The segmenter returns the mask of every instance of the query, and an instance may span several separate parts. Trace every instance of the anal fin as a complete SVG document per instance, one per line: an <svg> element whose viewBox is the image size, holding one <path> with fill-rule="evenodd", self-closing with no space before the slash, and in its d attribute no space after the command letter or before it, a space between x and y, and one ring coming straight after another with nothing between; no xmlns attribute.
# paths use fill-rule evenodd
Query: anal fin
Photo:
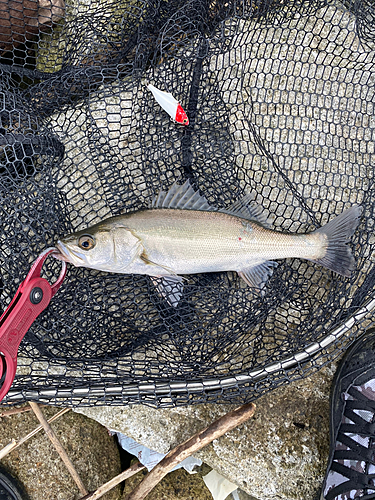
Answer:
<svg viewBox="0 0 375 500"><path fill-rule="evenodd" d="M238 275L251 287L255 289L262 294L264 293L264 286L267 281L272 274L274 268L278 265L277 262L271 261L265 261L257 265L238 271Z"/></svg>
<svg viewBox="0 0 375 500"><path fill-rule="evenodd" d="M151 277L151 281L152 281L159 295L167 301L172 307L177 307L183 292L183 278L174 274L169 276L157 277Z"/></svg>

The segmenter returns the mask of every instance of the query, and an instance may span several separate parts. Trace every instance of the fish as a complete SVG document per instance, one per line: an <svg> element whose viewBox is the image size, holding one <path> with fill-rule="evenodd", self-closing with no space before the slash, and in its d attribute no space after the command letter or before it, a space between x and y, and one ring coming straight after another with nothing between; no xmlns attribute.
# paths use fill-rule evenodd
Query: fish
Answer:
<svg viewBox="0 0 375 500"><path fill-rule="evenodd" d="M189 120L184 110L178 101L174 98L172 94L164 91L160 90L151 84L148 84L147 87L152 93L155 99L158 103L171 117L176 122L185 126L189 125Z"/></svg>
<svg viewBox="0 0 375 500"><path fill-rule="evenodd" d="M274 259L298 258L307 259L349 278L356 265L349 243L361 219L362 207L355 205L349 208L323 226L309 233L290 233L273 229L261 206L253 201L251 193L247 194L225 209L219 209L209 204L206 198L193 188L188 180L181 185L177 180L169 190L161 190L152 200L149 207L109 218L87 228L58 239L54 256L75 266L115 273L149 275L153 281L159 294L167 300L170 305L177 307L183 293L184 275L213 272L234 271L251 287L263 295L265 285L278 264Z"/></svg>

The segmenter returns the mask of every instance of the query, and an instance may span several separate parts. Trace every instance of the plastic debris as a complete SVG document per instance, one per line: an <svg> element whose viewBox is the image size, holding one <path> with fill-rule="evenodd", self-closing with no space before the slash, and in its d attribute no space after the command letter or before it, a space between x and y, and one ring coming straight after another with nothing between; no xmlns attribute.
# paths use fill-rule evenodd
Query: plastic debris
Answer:
<svg viewBox="0 0 375 500"><path fill-rule="evenodd" d="M159 453L144 446L138 443L133 439L115 431L111 431L112 434L116 434L120 445L126 451L132 455L136 456L141 463L146 467L149 472L151 470L167 455ZM192 474L194 467L202 465L202 460L192 457L188 457L172 470L176 470L180 468L184 468L188 472Z"/></svg>
<svg viewBox="0 0 375 500"><path fill-rule="evenodd" d="M237 489L237 485L231 482L214 470L209 473L203 477L203 479L207 487L210 491L212 495L214 500L224 500L233 492Z"/></svg>

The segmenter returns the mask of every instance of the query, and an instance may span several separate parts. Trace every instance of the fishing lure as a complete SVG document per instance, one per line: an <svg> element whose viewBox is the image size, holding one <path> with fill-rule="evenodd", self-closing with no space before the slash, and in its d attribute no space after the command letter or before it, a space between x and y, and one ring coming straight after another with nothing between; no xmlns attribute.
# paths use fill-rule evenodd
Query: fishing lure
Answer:
<svg viewBox="0 0 375 500"><path fill-rule="evenodd" d="M172 95L172 94L158 89L151 84L148 84L147 87L152 93L155 99L158 103L171 117L174 120L178 123L186 126L189 125L189 120L184 110L180 104Z"/></svg>

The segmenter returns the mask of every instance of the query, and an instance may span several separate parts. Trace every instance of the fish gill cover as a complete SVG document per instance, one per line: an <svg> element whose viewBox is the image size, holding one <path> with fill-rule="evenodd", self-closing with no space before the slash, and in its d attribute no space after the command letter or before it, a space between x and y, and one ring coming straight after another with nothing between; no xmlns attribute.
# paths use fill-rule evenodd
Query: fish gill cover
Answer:
<svg viewBox="0 0 375 500"><path fill-rule="evenodd" d="M149 207L156 194L186 180L205 197L210 205L223 209L250 192L275 230L302 233L313 231L355 204L364 207L361 222L350 243L357 266L349 279L303 259L280 260L261 295L249 287L233 271L185 275L183 292L177 307L172 307L159 293L149 276L116 274L69 266L65 282L46 310L38 317L21 344L17 375L6 400L10 404L31 398L52 404L120 404L141 402L162 407L203 402L246 402L279 385L309 374L337 356L371 321L375 277L373 248L374 238L374 4L368 0L337 2L320 1L148 0L23 0L23 12L13 0L1 0L0 43L0 309L4 310L38 254L61 237L109 217ZM154 99L148 84L172 95L188 116L189 126L177 123ZM58 272L58 261L49 264L48 273Z"/></svg>

